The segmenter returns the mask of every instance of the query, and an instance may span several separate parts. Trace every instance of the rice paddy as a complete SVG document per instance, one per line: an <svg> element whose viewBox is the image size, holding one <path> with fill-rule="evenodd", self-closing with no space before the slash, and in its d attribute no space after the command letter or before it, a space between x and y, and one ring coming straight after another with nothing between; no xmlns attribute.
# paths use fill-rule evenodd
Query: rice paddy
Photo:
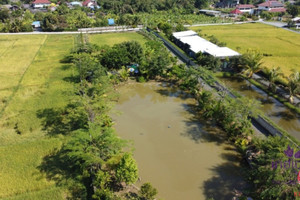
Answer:
<svg viewBox="0 0 300 200"><path fill-rule="evenodd" d="M285 30L284 29L258 23L252 24L243 24L215 26L211 26L193 27L190 29L197 31L201 30L201 34L205 37L208 36L213 35L220 41L226 43L228 47L239 52L239 53L243 53L248 49L256 49L265 55L263 59L264 65L268 68L281 67L283 73L286 75L290 74L292 68L293 69L300 71L300 34L295 33Z"/></svg>

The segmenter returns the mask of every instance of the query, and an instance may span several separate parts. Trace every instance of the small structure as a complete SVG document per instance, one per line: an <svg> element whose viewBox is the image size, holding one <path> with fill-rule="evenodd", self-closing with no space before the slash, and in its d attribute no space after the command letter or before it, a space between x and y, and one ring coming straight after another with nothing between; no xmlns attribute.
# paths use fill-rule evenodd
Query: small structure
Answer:
<svg viewBox="0 0 300 200"><path fill-rule="evenodd" d="M69 5L73 7L80 6L78 7L82 7L82 3L81 2L73 1L74 2L70 2Z"/></svg>
<svg viewBox="0 0 300 200"><path fill-rule="evenodd" d="M111 19L108 19L108 25L112 26L112 25L116 24L115 23L113 18L109 18Z"/></svg>
<svg viewBox="0 0 300 200"><path fill-rule="evenodd" d="M243 14L240 10L236 8L237 9L232 10L230 13L230 14L235 16Z"/></svg>
<svg viewBox="0 0 300 200"><path fill-rule="evenodd" d="M175 44L177 45L190 55L190 56L195 57L197 53L201 52L202 53L204 54L214 56L212 57L223 59L231 57L239 56L241 55L237 52L227 47L220 47L210 42L205 39L200 37L196 32L190 30L188 31L176 32L172 34L174 39Z"/></svg>
<svg viewBox="0 0 300 200"><path fill-rule="evenodd" d="M139 70L138 69L139 65L137 64L134 64L127 66L127 68L130 73L135 75L139 73Z"/></svg>
<svg viewBox="0 0 300 200"><path fill-rule="evenodd" d="M21 10L19 9L21 8L16 5L12 5L9 9L12 11Z"/></svg>
<svg viewBox="0 0 300 200"><path fill-rule="evenodd" d="M36 1L32 2L32 7L35 8L44 8L50 6L51 2L48 0L34 0Z"/></svg>
<svg viewBox="0 0 300 200"><path fill-rule="evenodd" d="M210 16L221 16L221 11L209 10L201 9L203 10L199 10L199 13L204 14Z"/></svg>
<svg viewBox="0 0 300 200"><path fill-rule="evenodd" d="M296 29L300 29L300 17L296 17L291 20L295 23L294 26Z"/></svg>
<svg viewBox="0 0 300 200"><path fill-rule="evenodd" d="M255 6L251 4L240 4L235 7L243 13L247 13L252 14L254 13Z"/></svg>
<svg viewBox="0 0 300 200"><path fill-rule="evenodd" d="M85 0L82 4L82 6L90 8L93 10L97 8L99 9L101 7L97 5L97 1L95 0Z"/></svg>
<svg viewBox="0 0 300 200"><path fill-rule="evenodd" d="M282 3L277 1L271 0L273 1L267 1L263 3L259 4L258 5L258 9L259 11L276 12L286 12L286 9Z"/></svg>
<svg viewBox="0 0 300 200"><path fill-rule="evenodd" d="M33 28L40 28L41 26L41 25L40 21L35 21L31 24Z"/></svg>

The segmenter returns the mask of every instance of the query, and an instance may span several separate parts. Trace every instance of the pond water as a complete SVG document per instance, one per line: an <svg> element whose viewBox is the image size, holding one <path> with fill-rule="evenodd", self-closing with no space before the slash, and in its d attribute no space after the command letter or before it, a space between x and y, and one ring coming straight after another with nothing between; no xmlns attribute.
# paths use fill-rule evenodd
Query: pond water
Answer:
<svg viewBox="0 0 300 200"><path fill-rule="evenodd" d="M175 88L162 83L151 82L153 83L130 83L119 88L120 98L115 110L122 112L120 115L114 114L115 128L118 134L121 138L133 141L133 145L135 149L134 156L138 164L141 181L138 185L149 182L158 189L160 198L167 200L202 200L212 197L219 200L227 200L232 198L234 189L240 189L246 186L242 178L240 164L241 159L233 145L227 142L224 138L224 133L220 130L207 122L200 121L194 110L195 101L186 94Z"/></svg>
<svg viewBox="0 0 300 200"><path fill-rule="evenodd" d="M267 116L273 121L293 136L299 140L300 140L300 117L294 112L293 112L281 103L275 99L269 96L263 91L251 84L247 81L243 79L239 78L235 78L229 77L231 78L218 78L225 83L225 85L237 91L242 95L252 98L254 98L263 103L261 109L264 113Z"/></svg>

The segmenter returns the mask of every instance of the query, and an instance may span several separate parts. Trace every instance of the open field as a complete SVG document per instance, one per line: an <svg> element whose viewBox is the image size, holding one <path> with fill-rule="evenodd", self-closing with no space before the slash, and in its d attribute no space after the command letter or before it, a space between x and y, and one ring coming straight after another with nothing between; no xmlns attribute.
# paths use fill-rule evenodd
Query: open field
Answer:
<svg viewBox="0 0 300 200"><path fill-rule="evenodd" d="M89 42L96 44L97 44L100 46L104 45L108 45L112 46L114 44L120 43L124 41L133 40L134 40L142 44L144 44L146 41L145 37L140 34L138 34L134 32L125 32L123 33L102 34L90 34L89 37Z"/></svg>
<svg viewBox="0 0 300 200"><path fill-rule="evenodd" d="M295 33L279 28L267 25L258 23L254 24L228 25L218 26L192 27L191 29L196 31L201 30L201 33L205 36L213 35L222 42L226 42L228 47L233 49L243 54L248 48L254 49L258 49L261 53L271 55L269 56L265 56L263 60L266 67L270 68L280 66L284 74L286 75L290 74L290 70L293 69L300 70L300 34Z"/></svg>
<svg viewBox="0 0 300 200"><path fill-rule="evenodd" d="M60 147L66 138L60 135L53 137L48 136L41 125L42 119L36 114L45 109L59 108L63 107L73 98L75 86L72 78L77 72L68 64L61 63L60 60L73 48L75 39L73 35L35 35L29 36L21 35L19 36L0 36L0 46L5 48L0 48L0 111L1 109L0 122L0 198L9 199L31 199L63 199L64 195L64 188L56 186L55 182L51 180L47 180L46 176L40 172L39 167L43 158L55 149ZM142 36L136 33L131 33L120 38L115 34L111 34L91 35L91 42L110 45L128 40L135 39L141 42L145 42Z"/></svg>

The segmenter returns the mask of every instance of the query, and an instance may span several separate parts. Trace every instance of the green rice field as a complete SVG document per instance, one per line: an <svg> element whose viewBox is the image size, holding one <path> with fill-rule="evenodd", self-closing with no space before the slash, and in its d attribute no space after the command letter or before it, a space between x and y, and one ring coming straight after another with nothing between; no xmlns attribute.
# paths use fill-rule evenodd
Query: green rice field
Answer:
<svg viewBox="0 0 300 200"><path fill-rule="evenodd" d="M0 35L0 128L0 199L21 200L64 199L66 190L62 187L57 185L53 180L48 180L45 175L38 169L44 157L60 147L66 138L61 135L51 137L45 133L41 124L42 120L38 116L37 112L47 109L64 107L74 96L75 85L70 78L76 76L76 70L68 64L60 62L70 51L74 46L76 39L76 35L18 35L8 36ZM142 43L146 41L143 36L137 33L115 33L111 34L89 35L90 42L100 45L111 45L129 40L136 40Z"/></svg>
<svg viewBox="0 0 300 200"><path fill-rule="evenodd" d="M195 31L201 30L201 34L205 37L210 35L214 35L218 40L222 42L226 42L227 46L240 53L244 53L248 48L254 49L258 49L262 53L266 55L263 59L264 65L269 68L276 67L280 66L282 70L285 75L290 74L290 70L293 69L300 71L300 34L295 33L285 30L284 29L258 23L250 23L252 24L228 25L216 26L212 26L192 27L191 29Z"/></svg>

